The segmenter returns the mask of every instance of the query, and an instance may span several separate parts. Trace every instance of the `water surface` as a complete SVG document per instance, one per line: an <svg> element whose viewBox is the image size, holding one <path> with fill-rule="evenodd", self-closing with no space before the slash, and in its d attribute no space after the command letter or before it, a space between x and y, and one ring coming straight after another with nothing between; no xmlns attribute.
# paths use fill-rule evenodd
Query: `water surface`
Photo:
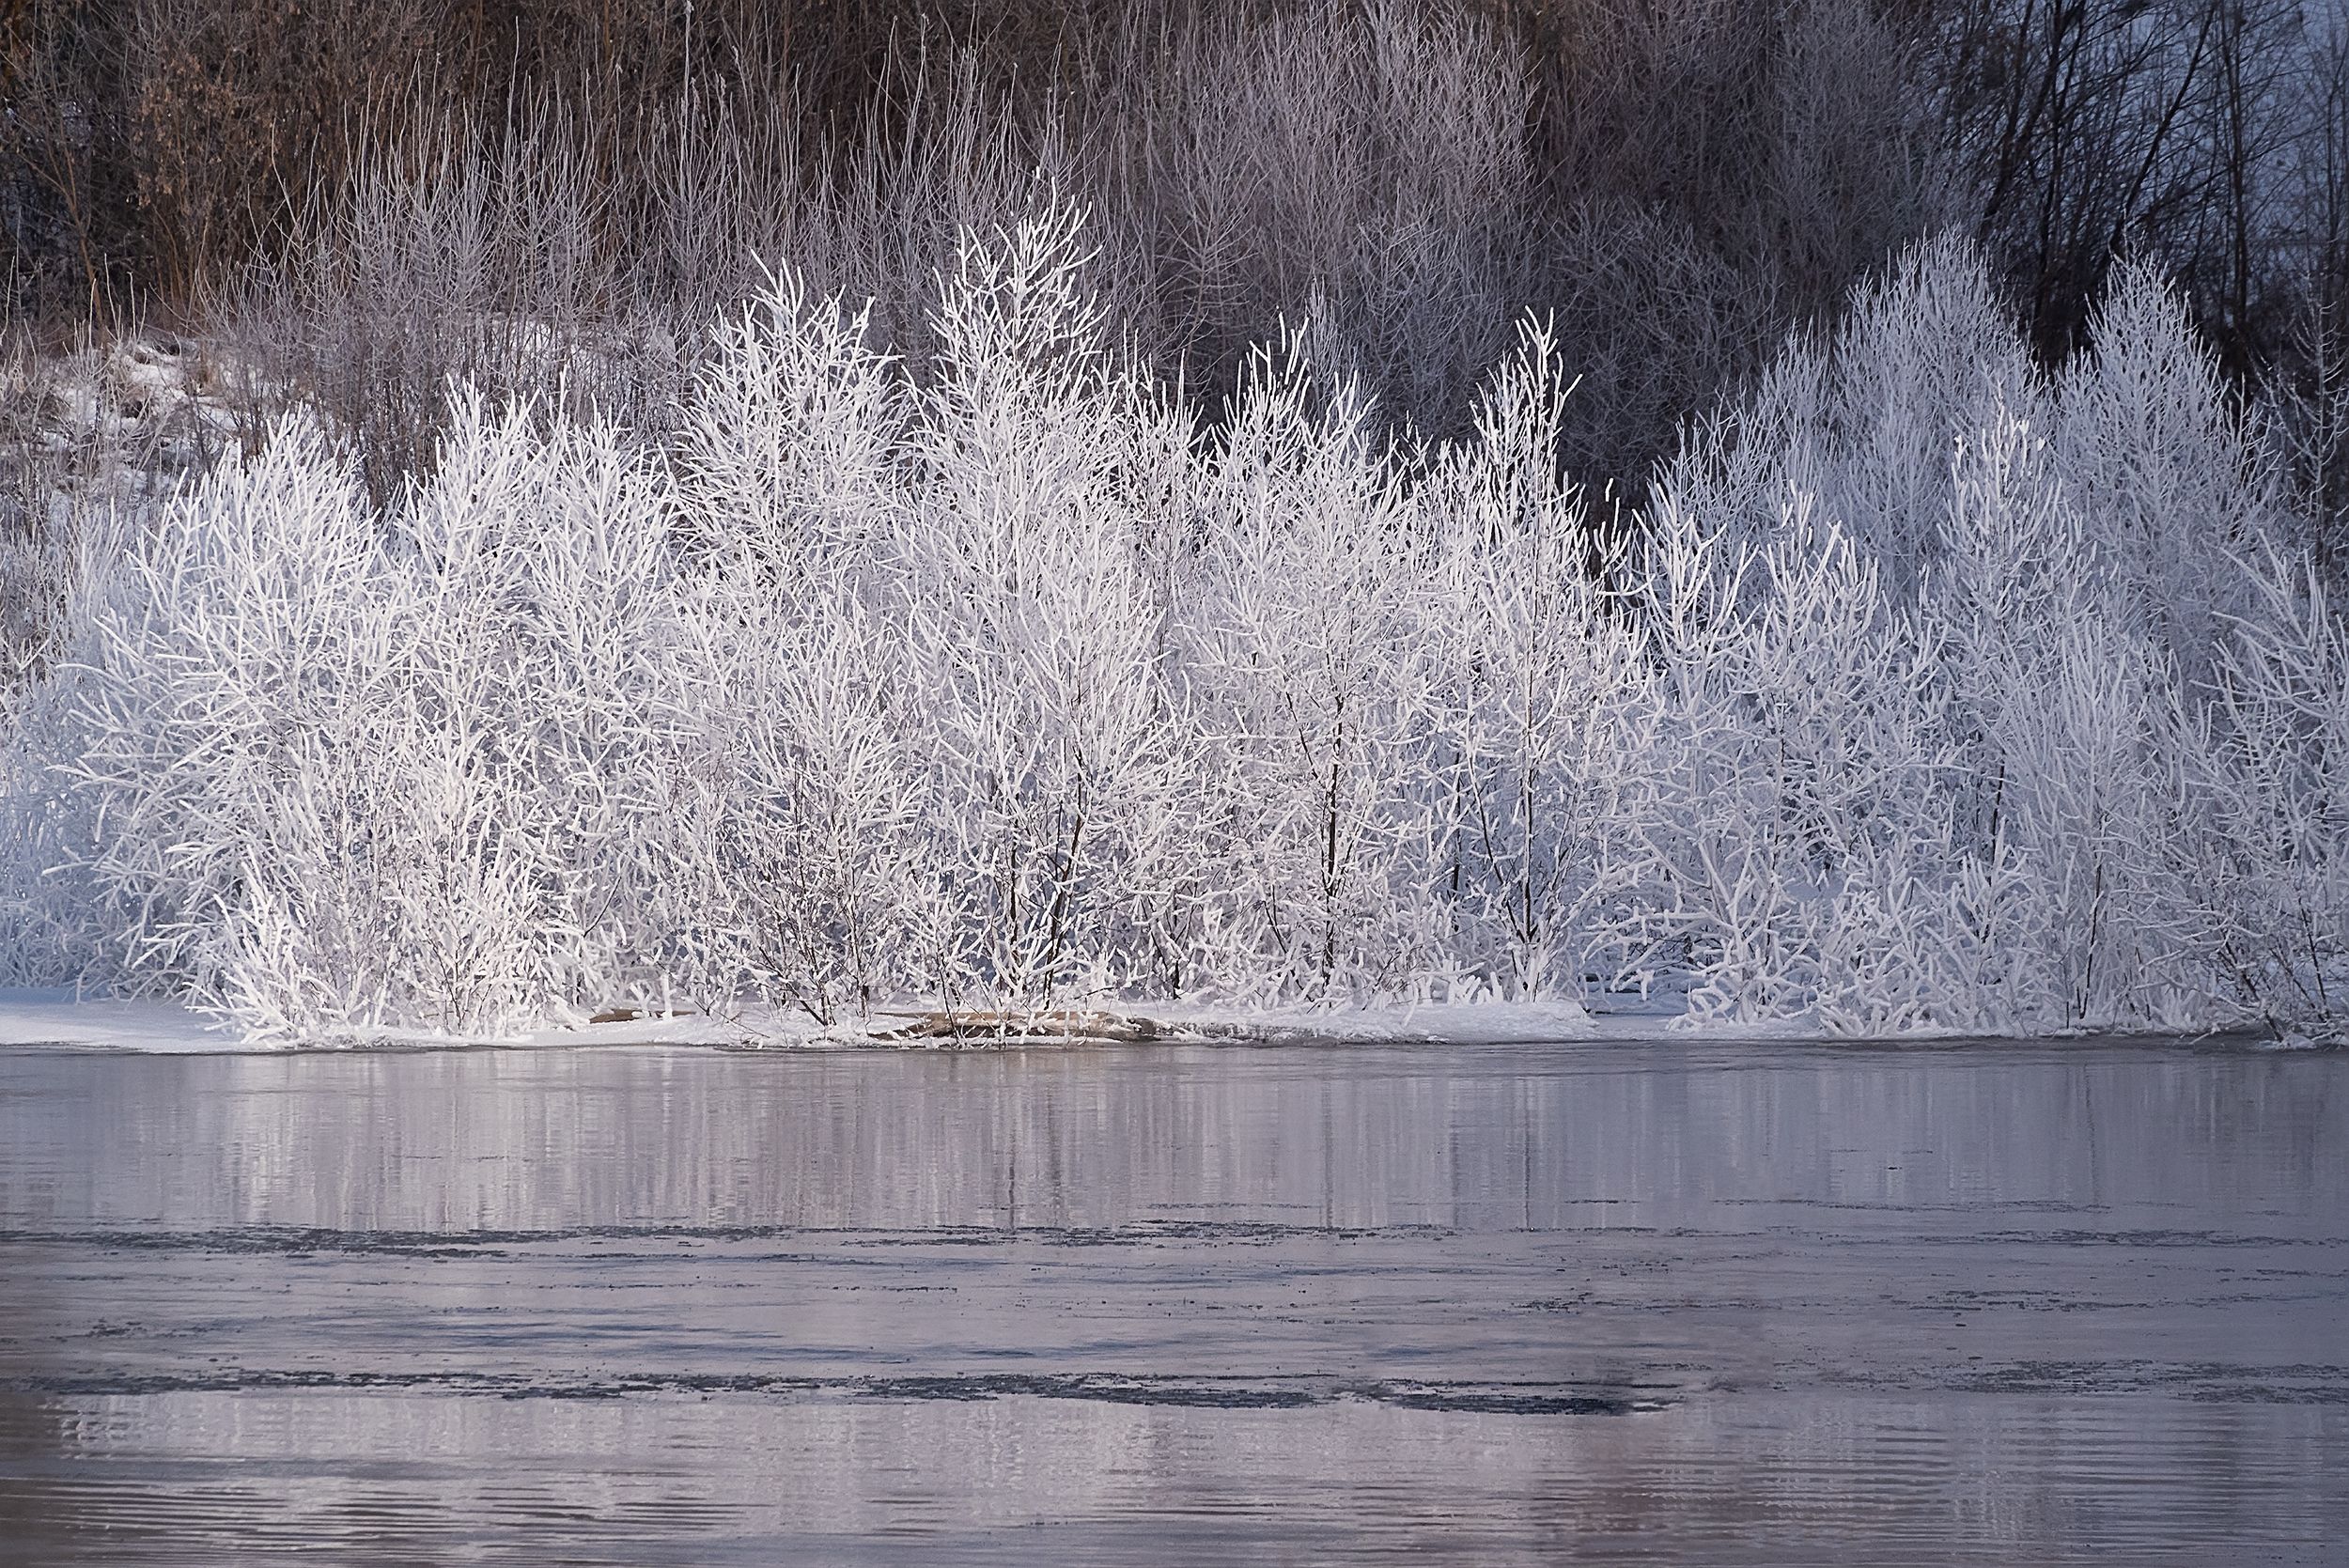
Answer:
<svg viewBox="0 0 2349 1568"><path fill-rule="evenodd" d="M190 1056L0 1051L0 1560L208 1563L312 1550L344 1562L1161 1561L1211 1554L1252 1561L1473 1560L2339 1561L2349 1510L2349 1057L2152 1045L1859 1049L1673 1043L1492 1047L1164 1047L956 1053L748 1054L660 1048Z"/></svg>

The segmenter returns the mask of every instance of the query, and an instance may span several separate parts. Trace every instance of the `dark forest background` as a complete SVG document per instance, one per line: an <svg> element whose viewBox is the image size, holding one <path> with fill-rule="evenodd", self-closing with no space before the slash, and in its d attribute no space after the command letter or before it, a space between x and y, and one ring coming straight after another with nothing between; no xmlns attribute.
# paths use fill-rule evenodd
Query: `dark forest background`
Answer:
<svg viewBox="0 0 2349 1568"><path fill-rule="evenodd" d="M0 0L0 315L17 354L144 332L200 341L217 397L259 426L291 398L322 406L357 438L379 487L428 461L451 373L545 397L592 401L649 429L672 408L715 314L787 262L818 289L875 298L877 332L918 362L927 304L958 227L1009 222L1047 185L1086 210L1096 287L1119 332L1205 403L1228 392L1247 346L1301 320L1316 355L1358 371L1390 416L1433 434L1452 428L1528 307L1553 314L1566 361L1581 370L1563 459L1635 492L1684 421L1920 236L1952 230L1977 241L2047 362L2074 351L2117 258L2149 257L2177 283L2211 347L2332 518L2342 508L2344 291L2349 289L2349 42L2330 7L2260 0Z"/></svg>

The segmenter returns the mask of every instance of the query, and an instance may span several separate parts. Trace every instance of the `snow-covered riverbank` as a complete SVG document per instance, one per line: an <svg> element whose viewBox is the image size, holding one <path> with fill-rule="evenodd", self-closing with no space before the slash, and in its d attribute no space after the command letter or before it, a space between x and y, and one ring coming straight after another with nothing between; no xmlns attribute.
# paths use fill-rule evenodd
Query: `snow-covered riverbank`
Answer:
<svg viewBox="0 0 2349 1568"><path fill-rule="evenodd" d="M719 1015L614 1009L590 1021L505 1035L466 1036L392 1029L249 1042L232 1026L169 1001L80 998L64 989L0 988L0 1048L63 1048L171 1054L321 1049L559 1048L648 1046L732 1049L970 1049L1215 1043L1490 1045L1678 1039L1693 1044L1856 1041L1806 1019L1691 1025L1679 997L1613 998L1590 1010L1572 1003L1438 1003L1395 1007L1244 1009L1154 1004L1067 1010L1007 1021L997 1015L957 1016L915 1009L879 1010L863 1021L823 1026L802 1016L748 1007ZM2254 1045L2302 1047L2339 1043L2297 1032L2245 1030L2231 1036ZM1980 1037L1927 1029L1891 1037L1906 1044ZM2072 1031L2061 1035L2009 1036L2015 1039L2093 1039L2108 1032Z"/></svg>

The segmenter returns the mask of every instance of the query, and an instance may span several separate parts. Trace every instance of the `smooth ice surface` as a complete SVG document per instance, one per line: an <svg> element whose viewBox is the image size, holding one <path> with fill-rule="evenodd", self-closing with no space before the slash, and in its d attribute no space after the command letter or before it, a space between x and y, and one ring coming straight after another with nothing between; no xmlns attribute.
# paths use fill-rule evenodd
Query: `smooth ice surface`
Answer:
<svg viewBox="0 0 2349 1568"><path fill-rule="evenodd" d="M1211 1552L1243 1560L1610 1560L2328 1561L2349 1507L2349 1055L2150 1045L1828 1048L1750 1042L1483 1047L1171 1047L957 1053L740 1053L654 1048L186 1056L0 1050L0 1560L211 1563L305 1548L345 1562L1161 1561Z"/></svg>

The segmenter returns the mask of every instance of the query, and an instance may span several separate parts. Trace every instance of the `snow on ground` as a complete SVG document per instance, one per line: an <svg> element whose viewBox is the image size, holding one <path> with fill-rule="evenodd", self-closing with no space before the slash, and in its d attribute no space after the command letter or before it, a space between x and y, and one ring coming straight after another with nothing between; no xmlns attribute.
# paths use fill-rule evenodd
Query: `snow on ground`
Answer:
<svg viewBox="0 0 2349 1568"><path fill-rule="evenodd" d="M878 1012L863 1024L822 1026L801 1014L751 1008L726 1014L632 1015L506 1037L467 1037L390 1030L316 1040L252 1041L174 1001L77 997L70 988L0 988L0 1048L104 1050L146 1054L232 1053L311 1049L571 1048L583 1047L658 1047L739 1049L947 1048L956 1042L941 1033L915 1032L943 1016L913 1010ZM1663 991L1651 998L1608 997L1589 1010L1571 1001L1440 1003L1358 1008L1254 1010L1190 1004L1153 1004L1081 1014L1065 1033L1039 1027L1005 1037L974 1039L967 1043L990 1048L1195 1043L1493 1045L1652 1040L1817 1040L1828 1036L1815 1025L1788 1019L1761 1025L1688 1024L1678 997ZM2295 1033L2268 1044L2303 1048L2326 1043ZM1918 1044L1956 1035L1917 1033L1900 1038Z"/></svg>
<svg viewBox="0 0 2349 1568"><path fill-rule="evenodd" d="M866 1022L823 1027L803 1016L757 1008L724 1014L639 1015L500 1038L437 1035L407 1031L384 1031L317 1041L245 1041L234 1031L171 1001L77 998L70 988L0 988L0 1048L39 1047L171 1053L314 1048L388 1048L496 1045L520 1048L564 1048L586 1045L664 1045L749 1048L934 1048L954 1043L949 1036L903 1037L900 1032L940 1016L912 1009L878 1012ZM1150 1006L1080 1014L1062 1032L1046 1023L983 1045L1096 1044L1115 1032L1129 1041L1265 1040L1278 1042L1406 1042L1485 1044L1591 1038L1596 1032L1591 1015L1575 1003L1481 1003L1355 1009L1252 1011L1198 1006Z"/></svg>
<svg viewBox="0 0 2349 1568"><path fill-rule="evenodd" d="M174 1001L76 996L70 987L27 988L0 988L0 1048L52 1047L115 1049L151 1053L208 1052L243 1048L236 1033Z"/></svg>

